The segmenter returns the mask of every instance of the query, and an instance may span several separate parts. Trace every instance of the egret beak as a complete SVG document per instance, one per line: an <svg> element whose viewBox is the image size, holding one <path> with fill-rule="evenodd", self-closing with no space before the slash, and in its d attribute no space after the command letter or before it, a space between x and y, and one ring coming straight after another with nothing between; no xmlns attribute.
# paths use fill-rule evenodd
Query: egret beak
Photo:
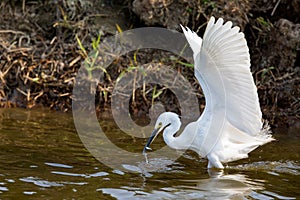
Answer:
<svg viewBox="0 0 300 200"><path fill-rule="evenodd" d="M148 140L143 150L143 154L146 153L146 150L153 150L149 147L151 143L152 143L159 133L161 129L161 127L159 127L155 129L154 130Z"/></svg>

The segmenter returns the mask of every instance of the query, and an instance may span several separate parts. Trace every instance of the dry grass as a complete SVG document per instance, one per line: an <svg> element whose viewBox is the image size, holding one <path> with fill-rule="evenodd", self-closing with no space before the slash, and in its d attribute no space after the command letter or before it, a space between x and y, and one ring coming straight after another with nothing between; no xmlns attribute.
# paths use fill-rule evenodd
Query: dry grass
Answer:
<svg viewBox="0 0 300 200"><path fill-rule="evenodd" d="M115 24L122 24L122 20L118 21L109 21L113 18L117 20L124 19L123 11L132 9L130 5L113 10L110 6L94 8L90 1L72 1L63 0L56 4L51 1L7 1L0 2L0 21L0 101L1 107L23 107L30 108L40 106L45 106L55 110L66 111L71 111L72 93L75 77L88 52L93 49L93 42L101 33L101 39L113 34L117 31ZM176 8L171 4L166 4L160 19L156 19L155 23L163 26L179 23L187 25L203 34L206 20L212 15L233 21L235 25L239 25L245 33L247 38L252 60L252 70L257 85L263 113L272 125L290 126L299 122L300 104L299 71L299 41L284 32L286 25L280 24L279 19L284 17L283 11L288 3L284 1L277 5L277 2L264 4L260 1L221 1L198 0L194 1L180 1L185 13L181 18L172 18L172 9ZM153 69L157 69L162 64L171 66L180 74L187 78L197 94L202 109L205 102L199 86L193 75L193 70L170 59L171 55L167 52L148 50L143 50L134 55L134 52L117 58L107 70L106 79L88 92L95 92L98 113L110 109L111 97L113 89L119 76L129 71L128 66L137 66L149 63L156 63ZM129 109L134 118L148 116L150 107L157 101L164 102L166 109L180 113L177 100L169 89L162 86L150 84L131 92L132 96ZM298 7L297 1L292 1L293 7L288 7L287 19L295 19L294 24L299 24L299 18L292 14ZM110 16L111 10L120 17ZM292 28L297 33L298 25ZM82 47L78 44L78 40L82 43ZM131 19L137 19L137 15ZM169 20L175 20L170 24ZM269 15L264 13L269 11Z"/></svg>

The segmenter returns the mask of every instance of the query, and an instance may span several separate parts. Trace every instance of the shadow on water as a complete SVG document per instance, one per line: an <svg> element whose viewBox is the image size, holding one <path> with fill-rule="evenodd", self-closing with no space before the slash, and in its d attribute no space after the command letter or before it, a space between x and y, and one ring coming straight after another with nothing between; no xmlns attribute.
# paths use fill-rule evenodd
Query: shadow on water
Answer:
<svg viewBox="0 0 300 200"><path fill-rule="evenodd" d="M207 163L205 159L200 159L192 152L186 152L175 163L166 158L149 156L149 164L142 160L137 164L123 164L124 170L109 168L97 160L86 150L76 132L71 114L52 112L40 110L0 109L0 199L22 199L26 198L35 199L127 199L240 199L244 198L251 199L295 199L300 196L299 173L300 175L299 156L300 151L299 142L299 130L290 131L282 130L275 133L276 141L259 148L250 154L250 158L230 163L224 171L208 171L206 167ZM100 123L105 124L105 133L115 144L124 149L129 149L140 153L147 139L136 139L121 133L110 119ZM164 145L163 140L157 140L156 144L153 144L153 149L158 148ZM115 155L111 155L111 159L120 159Z"/></svg>

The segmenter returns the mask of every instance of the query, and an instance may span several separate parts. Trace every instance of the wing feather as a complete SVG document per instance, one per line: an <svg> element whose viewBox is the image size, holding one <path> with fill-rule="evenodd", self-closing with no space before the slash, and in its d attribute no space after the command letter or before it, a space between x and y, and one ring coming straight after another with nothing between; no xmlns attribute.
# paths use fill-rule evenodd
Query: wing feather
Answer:
<svg viewBox="0 0 300 200"><path fill-rule="evenodd" d="M180 25L188 41L188 42L194 53L194 57L198 54L199 54L201 48L202 40L196 33L192 31L188 28L186 29L182 26Z"/></svg>
<svg viewBox="0 0 300 200"><path fill-rule="evenodd" d="M243 33L241 33L239 27L232 27L232 22L228 22L223 25L224 21L221 17L216 23L213 16L209 21L203 38L200 43L201 47L200 51L194 51L196 45L193 43L198 41L196 34L188 29L183 31L187 38L188 42L193 41L191 46L193 51L198 54L195 58L195 74L203 89L206 99L206 110L208 110L210 114L219 113L223 109L226 119L234 126L247 134L254 135L258 134L262 127L262 116L259 103L257 91L250 69L250 59L249 50Z"/></svg>

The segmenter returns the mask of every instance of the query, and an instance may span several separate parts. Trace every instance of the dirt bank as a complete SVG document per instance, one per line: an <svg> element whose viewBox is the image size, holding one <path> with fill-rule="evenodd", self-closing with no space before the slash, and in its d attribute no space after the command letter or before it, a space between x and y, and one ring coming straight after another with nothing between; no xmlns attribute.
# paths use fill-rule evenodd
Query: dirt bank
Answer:
<svg viewBox="0 0 300 200"><path fill-rule="evenodd" d="M263 113L273 126L299 126L300 122L300 35L300 0L282 1L252 1L248 0L238 1L183 0L175 1L171 0L97 1L79 0L69 1L63 0L55 1L5 0L0 2L0 95L2 107L9 107L13 106L29 108L43 106L62 111L71 111L73 80L87 55L85 51L90 52L101 34L101 41L119 31L145 26L158 26L179 30L178 24L187 25L202 35L205 29L205 23L211 15L233 21L234 25L239 25L246 36L250 51L253 76L257 86ZM193 69L186 66L164 58L173 56L166 52L145 50L119 57L107 70L109 75L96 89L96 107L99 112L110 110L111 94L119 75L128 71L128 66L139 65L152 62L170 64L189 81L194 88L203 110L204 100L201 89L193 76ZM131 101L129 109L134 118L148 115L152 102L162 101L166 109L179 112L178 102L170 90L161 86L149 85L145 89L137 88ZM157 95L153 98L154 90Z"/></svg>

